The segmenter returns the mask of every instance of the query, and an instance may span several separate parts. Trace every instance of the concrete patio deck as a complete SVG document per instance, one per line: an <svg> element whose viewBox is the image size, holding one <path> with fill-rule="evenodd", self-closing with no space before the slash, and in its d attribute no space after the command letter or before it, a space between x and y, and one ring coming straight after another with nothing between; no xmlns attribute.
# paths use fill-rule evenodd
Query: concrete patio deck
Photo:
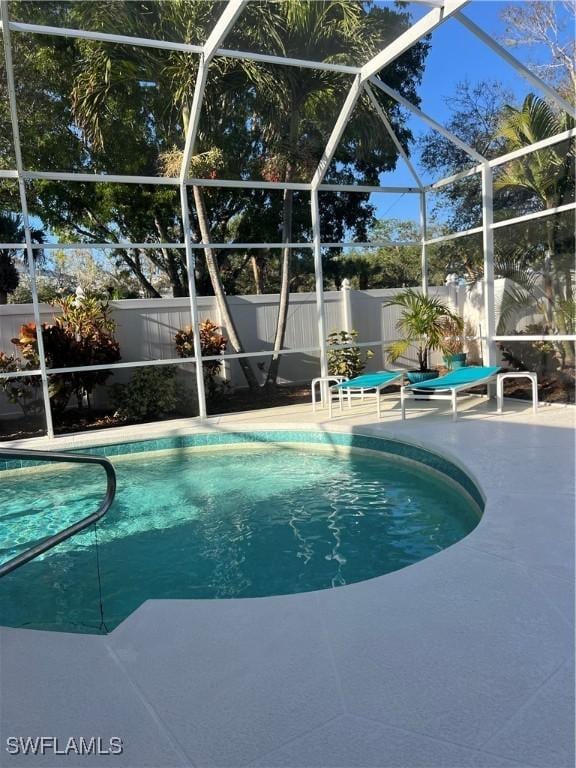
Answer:
<svg viewBox="0 0 576 768"><path fill-rule="evenodd" d="M574 407L545 406L533 417L529 403L506 400L504 415L496 415L494 401L468 400L457 423L451 421L443 404L409 404L409 419L400 422L396 397L386 397L383 419L376 424L373 405L366 403L329 422L324 411L313 414L309 405L211 419L204 427L175 422L55 440L58 448L215 429L243 429L268 426L353 431L421 442L467 466L488 497L482 522L468 537L435 556L395 573L346 587L298 595L243 600L147 602L107 637L8 629L0 630L2 765L71 767L97 764L135 768L199 766L321 768L500 768L567 768L574 763L573 575L574 561ZM8 755L5 747L8 736L55 736L64 744L69 737L121 737L124 754L97 757ZM48 447L48 441L20 441L20 447Z"/></svg>

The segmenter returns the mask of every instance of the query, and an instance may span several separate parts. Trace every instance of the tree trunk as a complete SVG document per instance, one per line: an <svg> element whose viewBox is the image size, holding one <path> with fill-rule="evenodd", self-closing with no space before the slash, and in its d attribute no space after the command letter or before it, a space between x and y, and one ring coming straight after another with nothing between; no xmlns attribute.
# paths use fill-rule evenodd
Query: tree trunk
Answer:
<svg viewBox="0 0 576 768"><path fill-rule="evenodd" d="M266 387L276 387L281 357L280 352L283 346L286 332L290 290L290 271L291 249L285 246L282 251L281 272L281 285L276 329L273 349L274 353L267 372ZM293 190L284 190L283 207L283 243L291 242L292 232ZM290 182L292 175L292 165L288 164L284 181Z"/></svg>
<svg viewBox="0 0 576 768"><path fill-rule="evenodd" d="M0 289L0 305L6 305L7 303L7 292L3 290Z"/></svg>
<svg viewBox="0 0 576 768"><path fill-rule="evenodd" d="M263 294L263 280L262 267L260 262L257 256L251 255L250 260L254 280L255 290L256 294L259 295Z"/></svg>
<svg viewBox="0 0 576 768"><path fill-rule="evenodd" d="M290 284L290 273L291 249L285 246L282 251L281 276L281 286L276 330L273 349L274 353L268 371L266 382L266 387L276 387L281 357L280 352L284 344L289 306ZM299 111L297 106L293 101L290 113L290 121L287 139L290 156L286 165L285 176L285 182L290 183L293 179L295 171L295 163L292 155L295 154L298 139L299 119ZM289 243L292 239L293 209L293 190L284 190L283 201L283 243Z"/></svg>
<svg viewBox="0 0 576 768"><path fill-rule="evenodd" d="M211 248L205 247L204 251L207 267L221 319L226 328L227 335L234 352L240 353L244 351L237 332L227 301L222 283L218 265L214 252ZM192 186L200 232L204 242L210 242L211 236L202 187ZM239 363L249 388L254 391L259 388L258 382L248 360L240 357Z"/></svg>
<svg viewBox="0 0 576 768"><path fill-rule="evenodd" d="M136 260L131 258L126 251L120 251L121 256L125 262L130 268L149 298L161 298L160 294L152 285L145 276Z"/></svg>

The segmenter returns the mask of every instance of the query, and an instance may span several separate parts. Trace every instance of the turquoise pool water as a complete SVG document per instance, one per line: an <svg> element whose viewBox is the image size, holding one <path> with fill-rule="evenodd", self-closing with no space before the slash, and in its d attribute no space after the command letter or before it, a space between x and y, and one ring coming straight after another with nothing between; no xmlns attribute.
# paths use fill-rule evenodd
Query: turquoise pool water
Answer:
<svg viewBox="0 0 576 768"><path fill-rule="evenodd" d="M255 444L226 449L181 450L112 457L119 477L116 503L97 527L98 550L95 545L95 531L91 528L0 580L0 624L77 632L101 631L96 554L100 565L103 614L108 629L114 628L144 601L153 598L245 598L331 588L383 575L427 558L466 536L479 523L479 508L456 485L404 458L355 451L344 457L310 446ZM3 562L34 542L93 511L103 494L103 470L75 465L56 465L49 471L0 472L2 544L0 557Z"/></svg>

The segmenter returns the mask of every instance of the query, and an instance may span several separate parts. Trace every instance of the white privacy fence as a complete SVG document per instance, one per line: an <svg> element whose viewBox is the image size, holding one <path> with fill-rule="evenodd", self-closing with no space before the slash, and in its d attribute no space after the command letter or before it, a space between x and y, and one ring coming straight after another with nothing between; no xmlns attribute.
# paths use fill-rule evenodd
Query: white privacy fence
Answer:
<svg viewBox="0 0 576 768"><path fill-rule="evenodd" d="M190 324L189 300L184 298L132 299L111 302L112 315L116 325L115 335L120 345L122 364L156 364L163 360L178 362L174 337L178 330ZM384 303L401 289L351 290L345 287L340 291L324 292L324 302L327 334L339 330L357 331L359 344L373 350L374 356L367 364L368 371L387 368L386 347L400 335L395 326L401 311L395 307L385 307ZM279 383L307 383L320 374L320 345L318 337L316 293L293 293L290 298L288 322L280 369ZM262 382L271 358L278 310L278 294L230 296L227 300L240 338L257 376ZM479 282L472 289L453 285L429 288L429 293L440 297L466 320L467 349L470 363L485 360L486 330L484 307L483 283ZM22 325L33 321L32 305L0 305L0 352L19 354L12 342ZM235 388L246 386L239 363L229 345L224 360L223 377ZM199 321L212 320L227 336L227 329L221 320L214 297L198 297ZM529 323L537 322L540 316L528 310L520 310L507 324L512 331L520 330ZM495 323L497 327L507 281L499 278L494 284L495 304ZM4 394L0 392L0 418L18 414L19 410L9 404ZM51 323L58 310L48 304L40 304L41 322ZM114 377L110 382L126 382L132 369L113 366ZM393 366L411 368L416 362L416 351L411 351ZM431 358L432 366L441 363L442 356L436 351ZM188 359L185 366L192 386L194 381ZM96 393L96 402L103 400L103 391Z"/></svg>
<svg viewBox="0 0 576 768"><path fill-rule="evenodd" d="M123 300L111 302L112 316L116 323L115 335L119 343L123 363L174 360L177 356L174 338L176 332L190 323L189 299L185 298ZM368 362L368 369L376 370L386 366L385 346L399 337L395 326L399 310L382 304L400 289L386 289L358 291L345 288L341 291L324 292L327 333L342 330L356 330L359 335L358 341L373 350L375 356ZM312 293L293 293L290 299L288 323L280 371L280 383L309 382L320 373L320 346L318 334L316 294ZM231 313L246 353L263 353L250 359L256 374L263 380L273 346L278 308L278 295L228 296ZM10 340L17 336L22 324L33 321L32 305L0 305L0 351L17 354L18 350ZM465 315L468 303L466 289L448 286L429 289L431 293L441 296L452 307ZM227 335L227 329L222 323L214 297L198 297L199 320L211 319ZM245 382L237 359L231 358L226 354L224 376L236 388L244 386ZM42 322L51 322L57 311L53 306L42 304L40 308ZM16 409L9 405L4 395L0 393L0 416L18 413ZM127 381L131 369L115 369L113 381ZM398 364L411 367L416 357L409 355ZM432 363L437 364L442 358L437 354Z"/></svg>

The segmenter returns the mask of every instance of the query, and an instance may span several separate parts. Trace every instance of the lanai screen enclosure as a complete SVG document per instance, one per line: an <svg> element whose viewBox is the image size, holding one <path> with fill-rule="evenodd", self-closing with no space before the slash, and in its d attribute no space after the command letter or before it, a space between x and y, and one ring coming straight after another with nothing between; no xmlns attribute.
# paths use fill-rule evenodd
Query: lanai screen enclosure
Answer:
<svg viewBox="0 0 576 768"><path fill-rule="evenodd" d="M309 196L312 238L309 242L234 243L234 248L251 249L292 248L307 249L314 255L316 308L321 375L327 375L327 339L322 254L327 247L349 247L351 243L327 243L321 237L319 196L322 192L401 193L415 197L420 208L420 242L423 292L428 292L427 261L431 245L472 235L481 236L484 262L483 327L484 364L496 364L496 342L517 338L495 333L494 263L494 234L497 229L574 210L574 201L503 221L493 221L493 174L498 167L523 156L574 139L576 132L573 128L495 159L486 158L386 84L386 67L447 20L454 19L510 65L553 105L574 117L574 107L463 13L468 0L418 0L426 9L426 14L361 66L306 60L225 48L226 37L245 12L248 0L233 0L221 5L221 12L204 44L192 44L161 39L147 39L112 33L41 25L11 20L9 2L1 0L1 20L15 168L0 170L0 179L17 181L25 242L0 243L0 249L25 249L31 282L34 320L37 328L42 328L35 275L34 249L75 249L87 243L78 242L37 244L33 240L26 184L36 180L93 183L103 182L127 185L167 185L179 193L184 236L181 242L147 243L110 242L89 244L94 249L165 247L184 250L186 257L190 316L193 327L198 327L199 316L194 271L196 254L208 247L215 250L231 248L231 243L195 241L191 232L188 192L192 187L242 189L293 190ZM24 165L19 126L19 107L15 82L11 39L17 35L63 37L194 54L199 62L179 174L171 177L28 170ZM284 67L346 74L353 80L310 182L263 181L246 179L194 178L190 173L211 65L220 57L270 63ZM382 136L389 136L413 178L412 186L394 186L327 184L324 180L347 125L360 98L368 97L381 122ZM377 96L382 92L461 149L474 164L456 175L428 184L423 182ZM432 237L427 232L427 195L461 179L481 177L482 203L482 225L471 229ZM85 367L49 368L46 363L42 334L38 334L39 369L26 371L26 375L41 379L48 437L53 435L48 376L53 374L194 362L200 419L207 417L202 363L223 358L202 355L198 332L194 334L194 356L186 359L153 359ZM550 336L522 336L523 341L575 342L576 336L557 334ZM272 356L280 349L227 355L225 359ZM282 355L313 351L295 348L282 351ZM18 377L21 372L1 373L2 378ZM353 245L379 246L377 242Z"/></svg>

